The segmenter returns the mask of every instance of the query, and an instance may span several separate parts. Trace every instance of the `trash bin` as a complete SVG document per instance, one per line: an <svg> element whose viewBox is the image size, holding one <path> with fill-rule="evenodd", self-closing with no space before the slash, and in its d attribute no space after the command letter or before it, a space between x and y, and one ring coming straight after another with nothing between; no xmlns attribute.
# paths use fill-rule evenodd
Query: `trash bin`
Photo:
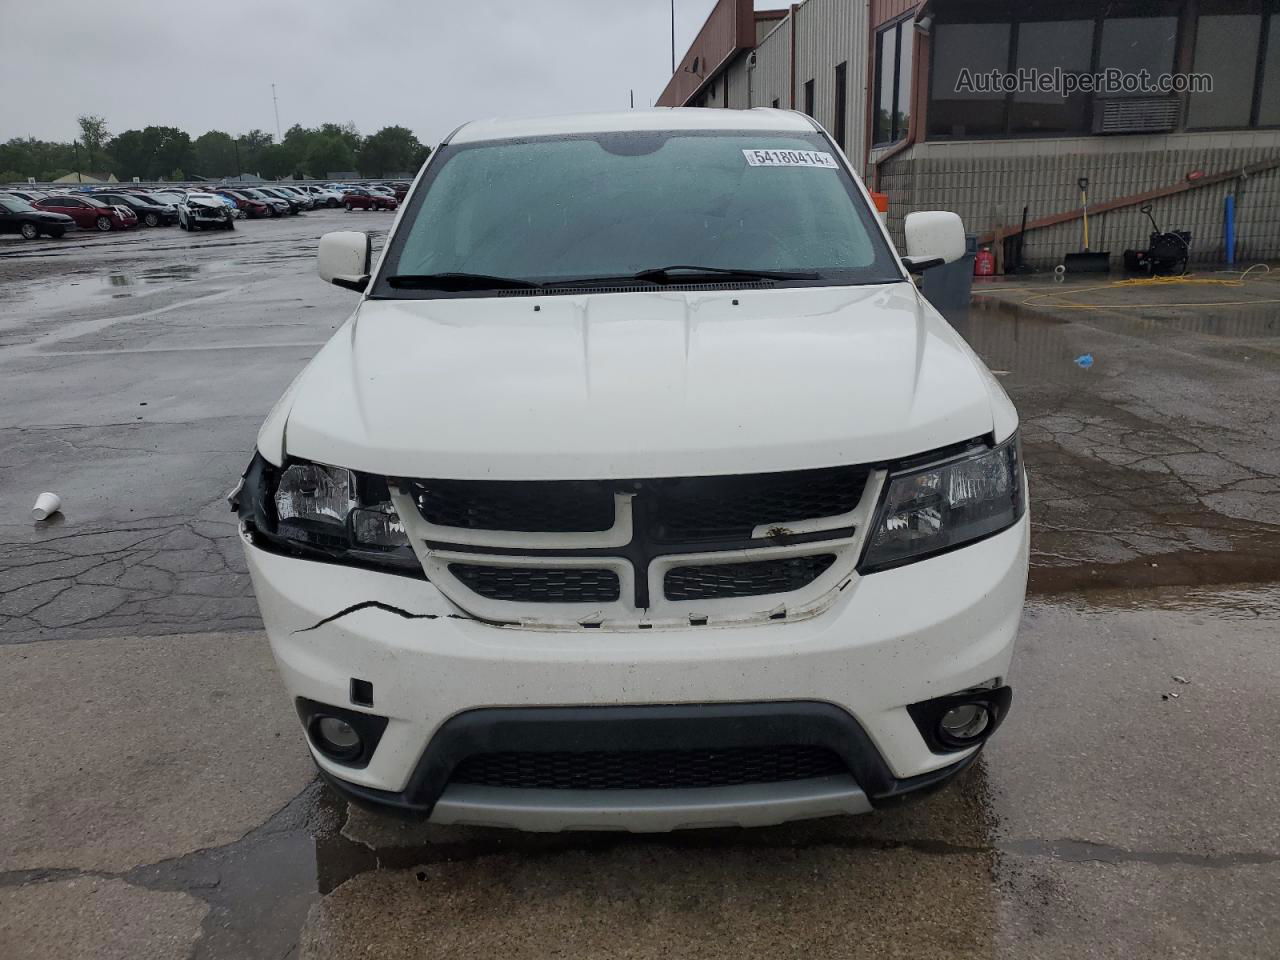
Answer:
<svg viewBox="0 0 1280 960"><path fill-rule="evenodd" d="M977 252L977 236L966 235L966 252L959 260L927 270L921 277L920 290L925 297L936 309L945 314L967 310L970 300L975 257Z"/></svg>

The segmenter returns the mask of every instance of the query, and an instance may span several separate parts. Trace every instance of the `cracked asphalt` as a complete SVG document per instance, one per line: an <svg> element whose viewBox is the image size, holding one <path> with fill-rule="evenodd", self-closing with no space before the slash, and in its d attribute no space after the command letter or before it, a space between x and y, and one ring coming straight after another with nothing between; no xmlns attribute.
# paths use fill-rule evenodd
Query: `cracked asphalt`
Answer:
<svg viewBox="0 0 1280 960"><path fill-rule="evenodd" d="M1280 417L1280 280L1203 272L1213 283L1117 285L1021 279L982 286L970 311L952 319L1019 404L1033 499L1033 571L1014 672L1015 710L982 759L948 789L896 810L754 831L706 831L655 837L579 834L536 836L405 823L349 808L316 781L291 709L275 676L224 497L246 462L260 421L288 382L345 317L353 297L313 277L318 235L354 224L383 233L389 217L338 211L243 225L231 236L160 230L32 243L0 242L0 679L8 758L0 792L0 958L540 957L1274 957L1280 954L1280 768L1271 745L1280 722ZM64 498L64 516L41 526L29 521L30 503L46 488Z"/></svg>

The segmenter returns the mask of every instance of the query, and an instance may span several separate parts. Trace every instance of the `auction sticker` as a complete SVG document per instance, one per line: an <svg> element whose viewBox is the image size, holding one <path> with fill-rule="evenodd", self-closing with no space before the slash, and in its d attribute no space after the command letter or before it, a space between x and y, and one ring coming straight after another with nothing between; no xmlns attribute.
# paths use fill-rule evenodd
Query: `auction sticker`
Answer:
<svg viewBox="0 0 1280 960"><path fill-rule="evenodd" d="M828 152L776 149L743 149L747 163L751 166L806 167L838 170L838 164L834 156Z"/></svg>

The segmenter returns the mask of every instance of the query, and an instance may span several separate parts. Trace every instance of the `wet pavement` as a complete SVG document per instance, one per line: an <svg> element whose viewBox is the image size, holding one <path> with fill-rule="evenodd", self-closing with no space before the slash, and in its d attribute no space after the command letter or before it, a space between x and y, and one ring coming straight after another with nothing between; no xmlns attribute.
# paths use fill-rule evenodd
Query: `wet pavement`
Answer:
<svg viewBox="0 0 1280 960"><path fill-rule="evenodd" d="M265 411L351 308L353 296L313 278L314 243L321 233L354 225L385 231L389 216L338 211L242 225L233 235L160 230L32 243L0 242L0 678L10 754L0 796L0 958L551 957L1273 957L1280 954L1280 769L1271 746L1280 718L1280 417L1280 284L1256 270L1245 282L1111 285L1023 278L984 286L957 325L1019 404L1033 499L1032 587L1012 676L1016 708L981 760L948 789L896 810L754 831L703 831L654 837L577 834L538 836L407 823L349 808L315 780L294 715L275 676L223 496L242 468ZM44 488L63 496L66 517L38 528L27 519L32 500Z"/></svg>

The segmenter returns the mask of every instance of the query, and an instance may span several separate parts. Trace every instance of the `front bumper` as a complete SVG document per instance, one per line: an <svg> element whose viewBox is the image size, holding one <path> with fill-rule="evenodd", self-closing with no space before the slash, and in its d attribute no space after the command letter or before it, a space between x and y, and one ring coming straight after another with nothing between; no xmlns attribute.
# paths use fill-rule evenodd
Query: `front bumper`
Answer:
<svg viewBox="0 0 1280 960"><path fill-rule="evenodd" d="M824 612L803 621L655 630L533 630L476 621L424 580L280 556L245 541L247 559L274 654L290 696L387 717L387 724L367 765L358 770L311 751L324 776L357 799L431 814L432 820L537 829L606 828L664 830L687 826L760 825L816 816L866 811L875 803L949 777L971 760L976 751L933 752L906 707L1007 676L1025 592L1029 525L1025 515L1013 528L973 545L907 566L853 579ZM788 703L818 704L850 719L845 753L862 758L847 777L687 790L527 790L455 784L423 793L420 778L432 745L455 718L497 708L741 705L762 707ZM352 704L352 679L372 684L373 707Z"/></svg>

